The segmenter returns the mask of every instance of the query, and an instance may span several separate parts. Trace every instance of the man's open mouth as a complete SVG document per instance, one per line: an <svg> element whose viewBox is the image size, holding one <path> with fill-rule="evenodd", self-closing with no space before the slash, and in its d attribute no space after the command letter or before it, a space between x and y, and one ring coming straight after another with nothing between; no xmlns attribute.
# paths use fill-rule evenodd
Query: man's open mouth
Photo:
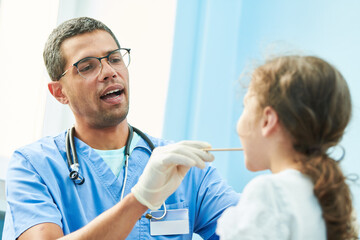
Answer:
<svg viewBox="0 0 360 240"><path fill-rule="evenodd" d="M123 90L117 89L118 90L113 90L108 92L100 97L101 99L106 100L104 99L109 99L114 98L120 95L124 92L124 88Z"/></svg>

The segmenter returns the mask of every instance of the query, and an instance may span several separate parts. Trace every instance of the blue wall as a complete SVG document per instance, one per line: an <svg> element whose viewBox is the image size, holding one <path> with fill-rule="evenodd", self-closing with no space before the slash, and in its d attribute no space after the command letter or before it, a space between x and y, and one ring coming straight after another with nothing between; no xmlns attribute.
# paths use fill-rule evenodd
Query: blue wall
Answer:
<svg viewBox="0 0 360 240"><path fill-rule="evenodd" d="M292 1L274 0L270 1L208 0L178 0L172 65L165 120L164 137L177 140L188 139L204 140L209 142L215 147L239 147L240 143L235 130L236 122L242 111L242 100L244 91L237 82L240 74L252 60L263 60L264 55L283 53L287 51L320 56L332 63L343 73L350 87L353 101L353 117L342 143L346 150L346 159L342 163L345 173L360 173L360 163L357 151L360 147L360 93L359 69L360 41L360 0L336 1L320 0L316 1L304 0ZM248 181L260 173L251 173L244 167L242 153L217 153L214 164L220 172L237 191L241 191ZM360 181L351 185L358 213L360 217Z"/></svg>

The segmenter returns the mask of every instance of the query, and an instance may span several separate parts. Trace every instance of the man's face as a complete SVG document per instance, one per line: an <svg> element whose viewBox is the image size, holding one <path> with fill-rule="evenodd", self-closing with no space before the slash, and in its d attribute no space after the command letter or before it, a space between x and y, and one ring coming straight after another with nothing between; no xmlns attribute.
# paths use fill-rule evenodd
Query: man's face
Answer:
<svg viewBox="0 0 360 240"><path fill-rule="evenodd" d="M121 70L116 70L109 65L106 58L101 60L102 67L101 71L97 76L90 79L85 79L80 75L75 67L71 67L72 64L86 57L102 57L107 55L112 51L118 48L117 44L108 32L101 30L97 30L92 32L79 35L68 39L63 42L61 46L61 50L66 63L66 69L70 68L68 72L59 80L62 87L62 91L65 96L78 124L93 128L103 128L115 126L121 122L126 118L129 107L129 75L126 67L121 68Z"/></svg>

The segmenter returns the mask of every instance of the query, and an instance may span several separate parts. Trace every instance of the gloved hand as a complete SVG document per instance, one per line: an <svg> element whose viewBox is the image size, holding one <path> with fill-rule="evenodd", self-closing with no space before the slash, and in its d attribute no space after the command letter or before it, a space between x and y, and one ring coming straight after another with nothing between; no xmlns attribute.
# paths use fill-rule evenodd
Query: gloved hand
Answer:
<svg viewBox="0 0 360 240"><path fill-rule="evenodd" d="M206 166L205 162L210 162L214 160L214 156L202 149L211 147L211 145L205 142L193 141L183 141L177 143L155 148L143 173L140 177L138 183L130 190L138 201L152 210L156 210L160 208L163 202L178 188L189 169L194 166L198 167L202 169Z"/></svg>

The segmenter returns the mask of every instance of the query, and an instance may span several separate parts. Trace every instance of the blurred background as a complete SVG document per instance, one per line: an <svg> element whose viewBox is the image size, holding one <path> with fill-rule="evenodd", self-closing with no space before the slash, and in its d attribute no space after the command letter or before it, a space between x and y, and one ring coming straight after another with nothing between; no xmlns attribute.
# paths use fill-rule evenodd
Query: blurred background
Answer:
<svg viewBox="0 0 360 240"><path fill-rule="evenodd" d="M176 140L190 139L208 141L215 147L237 147L241 146L235 130L236 123L242 111L242 100L245 90L239 83L239 76L250 69L254 63L261 63L267 56L292 53L315 55L325 59L337 67L348 82L353 99L353 116L341 144L346 150L345 160L341 163L346 175L360 174L360 158L357 151L360 147L360 83L359 79L360 31L360 0L316 0L295 0L291 1L277 0L151 0L76 0L0 0L0 140L0 218L3 219L5 206L4 183L7 166L12 153L16 148L32 142L43 136L57 134L71 126L74 120L69 109L59 103L48 93L47 84L50 80L43 64L42 53L45 42L52 29L67 19L83 16L93 17L105 23L115 33L122 47L131 48L130 81L130 102L129 123L154 136ZM242 152L216 153L215 165L226 180L239 193L254 176L268 172L251 173L245 169ZM349 181L359 219L360 213L360 179L356 182ZM0 234L2 231L2 223L0 219Z"/></svg>

